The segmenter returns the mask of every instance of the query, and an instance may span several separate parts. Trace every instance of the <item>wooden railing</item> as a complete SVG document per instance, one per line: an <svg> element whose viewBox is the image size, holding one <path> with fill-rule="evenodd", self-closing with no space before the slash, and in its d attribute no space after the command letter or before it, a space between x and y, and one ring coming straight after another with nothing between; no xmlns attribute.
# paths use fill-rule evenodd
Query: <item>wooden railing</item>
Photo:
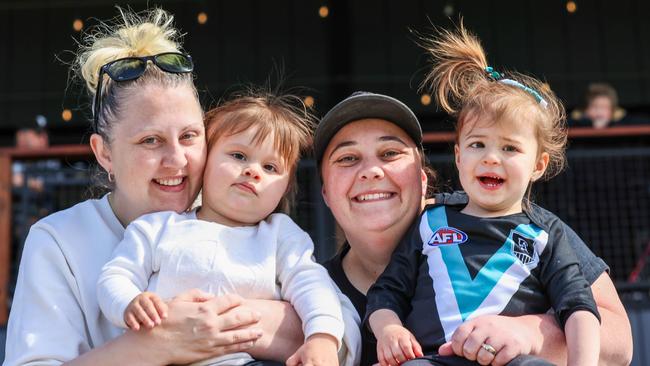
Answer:
<svg viewBox="0 0 650 366"><path fill-rule="evenodd" d="M594 138L613 137L638 136L650 136L650 124L646 125L617 126L603 129L595 129L588 127L576 127L570 128L568 132L569 138L580 139ZM436 143L453 142L455 139L455 132L434 132L424 133L423 138L424 143Z"/></svg>
<svg viewBox="0 0 650 366"><path fill-rule="evenodd" d="M0 325L5 325L8 317L7 299L10 282L11 258L12 199L12 163L16 160L32 160L56 158L92 156L92 152L89 146L85 145L67 145L63 146L53 146L48 148L40 149L0 148Z"/></svg>

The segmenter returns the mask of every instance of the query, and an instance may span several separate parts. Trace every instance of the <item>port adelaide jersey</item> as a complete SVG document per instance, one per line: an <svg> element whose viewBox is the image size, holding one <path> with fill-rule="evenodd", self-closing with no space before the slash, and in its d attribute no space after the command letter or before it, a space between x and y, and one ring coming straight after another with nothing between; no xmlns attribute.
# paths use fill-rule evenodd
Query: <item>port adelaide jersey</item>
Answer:
<svg viewBox="0 0 650 366"><path fill-rule="evenodd" d="M576 256L565 236L564 224L557 219L545 230L533 223L526 213L490 218L475 217L460 212L463 206L434 205L429 207L413 225L394 253L388 267L368 293L368 306L366 317L374 311L382 308L394 310L427 352L435 352L442 343L449 340L457 327L465 321L487 314L512 316L544 313L553 307L562 327L570 314L577 310L587 310L599 317L588 283L581 274Z"/></svg>

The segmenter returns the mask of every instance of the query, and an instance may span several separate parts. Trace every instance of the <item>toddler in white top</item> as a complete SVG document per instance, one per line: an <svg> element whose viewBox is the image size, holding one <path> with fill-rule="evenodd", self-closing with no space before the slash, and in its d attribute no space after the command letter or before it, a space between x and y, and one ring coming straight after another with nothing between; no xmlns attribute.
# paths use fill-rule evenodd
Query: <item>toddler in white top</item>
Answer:
<svg viewBox="0 0 650 366"><path fill-rule="evenodd" d="M201 208L185 213L161 212L142 216L128 225L123 240L116 249L112 260L106 264L98 282L98 300L103 313L115 325L135 330L154 327L166 317L167 308L164 301L186 290L197 288L215 295L235 293L247 298L289 300L302 320L305 342L292 358L303 364L337 364L337 350L340 346L344 326L338 297L326 270L312 260L313 245L310 237L284 213L288 210L295 186L295 171L301 153L311 144L312 121L306 112L292 105L292 97L259 93L254 95L238 97L208 112L205 117L208 146L208 156L204 176ZM241 365L254 360L245 352L202 361L200 365ZM185 184L182 172L170 172L170 177L154 182L175 189Z"/></svg>

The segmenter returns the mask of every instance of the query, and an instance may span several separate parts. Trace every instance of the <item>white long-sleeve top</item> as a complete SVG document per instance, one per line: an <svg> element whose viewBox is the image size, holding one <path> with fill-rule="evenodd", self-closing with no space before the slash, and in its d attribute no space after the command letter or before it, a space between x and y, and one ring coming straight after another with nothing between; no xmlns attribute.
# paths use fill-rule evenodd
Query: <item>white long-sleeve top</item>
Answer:
<svg viewBox="0 0 650 366"><path fill-rule="evenodd" d="M340 343L344 328L339 301L333 284L326 270L312 259L313 244L309 236L285 214L273 214L255 226L231 227L212 222L197 219L194 211L188 213L160 212L142 216L131 223L127 228L123 239L114 252L113 259L105 265L98 281L97 295L101 309L112 323L121 327L126 327L124 320L125 309L135 296L146 290L154 292L164 299L170 298L186 290L197 288L217 296L232 293L248 298L290 301L302 321L305 338L317 333L333 335Z"/></svg>
<svg viewBox="0 0 650 366"><path fill-rule="evenodd" d="M114 326L102 315L97 302L96 285L102 266L111 258L111 254L123 236L124 228L114 214L108 202L107 195L99 200L88 200L39 220L31 228L25 242L8 323L4 366L25 365L58 365L71 360L121 334L122 330Z"/></svg>
<svg viewBox="0 0 650 366"><path fill-rule="evenodd" d="M7 331L4 366L48 365L58 365L71 360L121 334L123 330L114 326L103 316L97 301L96 286L102 267L110 260L114 250L123 237L125 230L112 210L106 194L103 198L88 200L39 220L31 228L25 242L9 319ZM351 303L345 295L339 293L346 329L343 340L345 349L340 365L358 365L360 352L359 318Z"/></svg>

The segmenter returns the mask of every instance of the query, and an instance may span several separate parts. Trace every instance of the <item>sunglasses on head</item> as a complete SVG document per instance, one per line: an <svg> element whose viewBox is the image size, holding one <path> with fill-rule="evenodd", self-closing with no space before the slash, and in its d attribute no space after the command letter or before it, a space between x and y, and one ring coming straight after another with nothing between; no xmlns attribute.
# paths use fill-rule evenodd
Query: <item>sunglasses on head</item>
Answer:
<svg viewBox="0 0 650 366"><path fill-rule="evenodd" d="M115 60L103 65L100 69L94 103L93 116L93 123L94 131L98 132L98 117L100 110L101 95L103 76L106 73L112 80L117 82L133 80L137 79L143 75L146 70L149 60L160 69L169 73L188 73L192 72L194 67L192 59L190 55L173 52L167 52L149 56L137 57L128 57Z"/></svg>

